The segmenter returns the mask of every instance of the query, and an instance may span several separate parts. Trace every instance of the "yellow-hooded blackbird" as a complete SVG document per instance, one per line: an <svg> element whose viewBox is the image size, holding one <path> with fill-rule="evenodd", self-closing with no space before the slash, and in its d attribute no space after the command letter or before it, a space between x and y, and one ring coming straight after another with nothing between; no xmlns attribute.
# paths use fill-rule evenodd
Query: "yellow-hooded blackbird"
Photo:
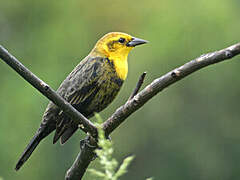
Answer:
<svg viewBox="0 0 240 180"><path fill-rule="evenodd" d="M111 32L102 37L96 44L88 56L83 59L67 77L61 84L57 91L57 93L70 103L75 108L85 116L89 118L93 116L94 112L100 112L110 104L116 96L127 76L128 66L127 58L129 53L135 46L146 43L148 41L133 37L125 33L115 32ZM49 135L52 131L56 130L53 142L54 143L60 138L63 145L73 134L78 129L78 125L76 124L60 109L54 103L50 102L45 111L40 126L35 135L25 149L16 165L15 169L18 170L30 156L42 139Z"/></svg>

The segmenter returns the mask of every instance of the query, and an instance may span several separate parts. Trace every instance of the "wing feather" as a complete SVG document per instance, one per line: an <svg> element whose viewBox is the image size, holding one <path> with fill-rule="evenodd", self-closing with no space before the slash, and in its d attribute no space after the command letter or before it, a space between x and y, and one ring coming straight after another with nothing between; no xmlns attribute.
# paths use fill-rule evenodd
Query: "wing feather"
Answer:
<svg viewBox="0 0 240 180"><path fill-rule="evenodd" d="M101 62L105 59L100 57L96 58L87 57L87 58L82 61L69 75L63 82L60 86L58 90L58 93L65 99L86 116L89 116L84 109L84 105L86 105L86 101L91 99L91 97L95 95L98 91L99 87L99 82L98 82L104 71L102 71L103 66ZM63 113L63 117L62 115L58 120L55 133L54 139L54 143L62 136L67 129L72 127L73 122ZM70 137L73 133L66 133L64 139L69 139L68 134L69 134Z"/></svg>

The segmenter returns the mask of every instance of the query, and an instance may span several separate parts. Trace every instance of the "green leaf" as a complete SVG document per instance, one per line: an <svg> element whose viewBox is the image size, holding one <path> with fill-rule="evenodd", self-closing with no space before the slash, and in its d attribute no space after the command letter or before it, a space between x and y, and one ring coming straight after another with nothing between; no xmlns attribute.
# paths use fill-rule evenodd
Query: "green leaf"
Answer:
<svg viewBox="0 0 240 180"><path fill-rule="evenodd" d="M123 175L127 172L127 168L130 164L131 162L134 158L134 156L130 156L126 158L123 160L123 162L116 173L114 177L117 179L119 177Z"/></svg>
<svg viewBox="0 0 240 180"><path fill-rule="evenodd" d="M88 171L97 177L105 177L105 174L100 171L93 169L88 169ZM0 180L1 180L1 179L0 178Z"/></svg>

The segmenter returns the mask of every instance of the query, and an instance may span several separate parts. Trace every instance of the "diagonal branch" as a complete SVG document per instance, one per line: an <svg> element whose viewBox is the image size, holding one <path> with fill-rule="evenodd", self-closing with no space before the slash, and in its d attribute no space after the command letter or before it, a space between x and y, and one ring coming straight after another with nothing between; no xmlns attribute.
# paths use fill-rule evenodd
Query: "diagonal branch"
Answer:
<svg viewBox="0 0 240 180"><path fill-rule="evenodd" d="M230 59L239 54L240 54L240 42L227 48L217 51L205 54L179 67L156 79L135 96L132 100L126 102L123 106L119 107L116 111L108 120L104 122L103 126L106 134L107 135L114 131L125 119L140 108L155 95L160 92L164 89L178 81L194 72L212 64L218 63L222 61Z"/></svg>
<svg viewBox="0 0 240 180"><path fill-rule="evenodd" d="M156 79L130 100L116 110L111 117L107 118L109 119L103 123L103 128L107 136L114 131L120 124L124 122L124 120L140 108L155 95L171 85L194 72L195 72L203 68L212 64L218 63L222 61L230 59L235 56L240 54L240 43L231 46L225 49L224 49L203 55L171 71L157 79ZM94 148L91 149L87 146L83 146L82 151L83 153L79 153L75 161L78 162L84 158L83 164L88 165L83 167L79 164L75 163L73 168L71 168L67 171L65 179L69 180L82 179L82 177L85 172L87 167L92 160L92 156L86 157L86 155L91 154ZM89 144L94 146L94 144Z"/></svg>
<svg viewBox="0 0 240 180"><path fill-rule="evenodd" d="M44 82L35 75L22 64L13 56L3 47L0 44L0 58L4 61L11 67L20 75L33 86L45 96L50 100L56 104L58 106L72 118L76 123L81 124L84 126L79 126L84 132L89 133L93 136L96 137L97 133L97 129L94 124L90 121L74 108L51 88L51 87Z"/></svg>

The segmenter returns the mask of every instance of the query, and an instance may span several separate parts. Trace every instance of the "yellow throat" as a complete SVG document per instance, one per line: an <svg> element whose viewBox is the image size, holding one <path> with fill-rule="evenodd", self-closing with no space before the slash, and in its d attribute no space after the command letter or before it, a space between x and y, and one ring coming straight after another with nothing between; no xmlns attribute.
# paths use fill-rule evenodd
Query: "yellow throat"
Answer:
<svg viewBox="0 0 240 180"><path fill-rule="evenodd" d="M127 56L128 54L124 56L123 54L118 54L120 55L112 55L111 57L111 55L108 57L110 61L112 61L114 65L116 72L120 79L125 80L127 76L128 72L128 65Z"/></svg>

